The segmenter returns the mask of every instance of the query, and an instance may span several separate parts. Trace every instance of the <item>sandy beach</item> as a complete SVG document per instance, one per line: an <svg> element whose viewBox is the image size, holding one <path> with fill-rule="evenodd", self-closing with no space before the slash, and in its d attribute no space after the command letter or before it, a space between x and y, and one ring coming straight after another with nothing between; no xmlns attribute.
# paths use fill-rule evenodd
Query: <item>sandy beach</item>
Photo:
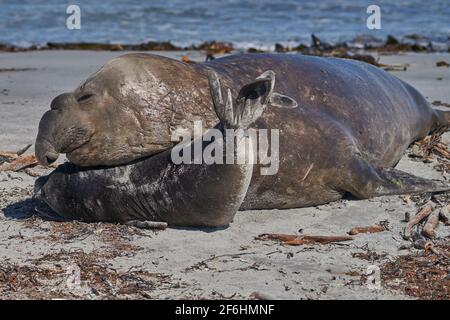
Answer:
<svg viewBox="0 0 450 320"><path fill-rule="evenodd" d="M104 298L199 299L227 298L232 299L262 298L285 299L403 299L426 298L434 293L413 293L418 290L408 277L407 266L400 257L422 255L418 249L398 250L407 243L402 237L405 212L415 214L426 201L430 195L411 197L391 196L361 201L348 199L316 207L286 210L240 211L229 228L219 230L177 229L171 228L161 231L140 230L133 227L108 224L62 223L44 220L33 215L35 203L31 199L35 177L26 172L0 172L0 298L77 298L100 299ZM34 141L40 119L56 95L73 89L106 62L125 52L55 51L0 53L0 150L15 151ZM438 61L450 61L450 53L418 54L380 55L380 63L407 65L406 71L389 71L415 87L437 108L447 108L442 104L450 102L450 67L436 67ZM275 233L319 235L345 235L354 227L381 224L388 230L378 233L357 235L352 241L321 245L287 246L274 241L263 241L254 238L263 233ZM427 178L448 181L450 174L437 170L438 157L434 156L427 164L406 154L396 168ZM179 60L185 54L193 61L204 61L202 52L156 52ZM450 299L450 279L448 273L439 282L442 287L435 297ZM367 273L380 267L381 287L371 285ZM436 242L448 243L450 227L440 225ZM44 174L54 169L33 168L35 174ZM450 133L444 133L442 141L448 145L450 141ZM440 195L443 204L448 204L447 195ZM33 145L26 153L33 153Z"/></svg>

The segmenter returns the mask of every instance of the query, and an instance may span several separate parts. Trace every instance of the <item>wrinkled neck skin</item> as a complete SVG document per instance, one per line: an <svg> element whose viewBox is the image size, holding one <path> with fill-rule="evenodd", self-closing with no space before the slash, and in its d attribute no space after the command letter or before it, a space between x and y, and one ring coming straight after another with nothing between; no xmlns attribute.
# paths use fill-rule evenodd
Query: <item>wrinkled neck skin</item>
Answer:
<svg viewBox="0 0 450 320"><path fill-rule="evenodd" d="M241 143L235 143L232 155L236 158L238 149L247 143L250 156L241 164L174 164L171 160L171 149L150 157L125 165L106 168L82 168L69 163L62 165L47 177L40 178L36 183L35 194L38 199L42 200L63 219L72 219L92 222L97 221L124 222L134 220L164 221L173 226L204 227L226 227L232 220L242 203L250 183L253 167L253 151L251 138L246 135L239 138ZM226 144L228 132L219 123L218 127L223 134L223 143ZM203 142L202 151L213 143L214 142ZM223 162L226 160L224 147Z"/></svg>

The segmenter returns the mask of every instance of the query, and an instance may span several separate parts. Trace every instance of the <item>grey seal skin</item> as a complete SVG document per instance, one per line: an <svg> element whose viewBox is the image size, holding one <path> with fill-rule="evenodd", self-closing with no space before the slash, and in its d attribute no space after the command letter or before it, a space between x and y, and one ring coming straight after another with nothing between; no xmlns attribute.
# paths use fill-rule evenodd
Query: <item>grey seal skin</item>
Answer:
<svg viewBox="0 0 450 320"><path fill-rule="evenodd" d="M36 153L40 163L47 164L55 160L59 153L66 153L71 163L62 165L48 176L36 182L36 196L65 218L92 221L117 221L142 220L165 221L172 225L189 226L223 226L229 223L237 210L305 207L338 200L348 193L360 199L385 195L445 191L450 189L447 184L421 178L393 169L410 143L450 124L450 113L432 109L422 95L411 86L382 70L358 61L297 55L251 54L229 56L206 63L192 65L155 55L131 54L112 60L73 92L56 97L49 111L42 118L36 143ZM220 113L219 92L225 92L229 88L235 109L250 105L264 111L260 117L251 118L253 128L280 129L279 170L275 175L260 175L260 165L255 164L249 176L250 165L172 165L169 155L174 143L170 141L171 132L177 127L192 128L194 120L203 120L206 129L216 126L226 127L227 119L217 117ZM265 80L257 79L260 74L273 74ZM217 74L217 82L208 76L212 72ZM281 106L294 106L294 100L298 108L277 108Z"/></svg>
<svg viewBox="0 0 450 320"><path fill-rule="evenodd" d="M170 149L147 158L126 165L101 168L84 168L68 163L61 166L48 176L37 181L37 197L45 202L57 213L68 219L80 219L86 221L111 221L126 222L143 220L164 221L177 226L227 226L241 205L249 185L253 169L253 153L252 138L247 130L260 116L268 105L292 108L297 104L290 98L273 92L274 72L268 71L241 89L236 99L232 99L230 90L224 90L216 73L210 71L209 80L214 107L220 122L215 128L221 130L222 146L226 145L229 133L235 141L232 152L235 164L183 164L177 165L172 162ZM239 150L249 150L249 156L239 163L237 159ZM201 152L212 143L218 143L214 141L201 141ZM224 147L222 162L225 163L227 151ZM191 158L194 158L195 149L191 147ZM222 185L225 180L227 186ZM226 129L241 130L230 131Z"/></svg>

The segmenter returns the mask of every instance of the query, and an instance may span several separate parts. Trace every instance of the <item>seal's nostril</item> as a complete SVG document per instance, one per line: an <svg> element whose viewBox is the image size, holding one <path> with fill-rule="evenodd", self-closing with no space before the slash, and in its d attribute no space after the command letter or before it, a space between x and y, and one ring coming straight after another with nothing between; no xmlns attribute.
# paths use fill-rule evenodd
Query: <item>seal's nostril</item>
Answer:
<svg viewBox="0 0 450 320"><path fill-rule="evenodd" d="M58 154L52 152L48 152L45 154L45 158L47 165L51 164L57 160L59 156Z"/></svg>

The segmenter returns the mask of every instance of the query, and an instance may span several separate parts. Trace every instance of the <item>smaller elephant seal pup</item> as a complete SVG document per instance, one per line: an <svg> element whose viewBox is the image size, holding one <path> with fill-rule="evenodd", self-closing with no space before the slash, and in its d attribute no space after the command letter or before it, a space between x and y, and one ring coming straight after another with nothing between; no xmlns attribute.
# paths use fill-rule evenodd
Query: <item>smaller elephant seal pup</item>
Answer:
<svg viewBox="0 0 450 320"><path fill-rule="evenodd" d="M271 100L279 99L278 107L294 108L297 104L290 98L273 92L275 76L272 71L265 72L252 83L243 87L236 98L232 98L231 91L224 90L215 71L209 71L209 83L214 107L220 122L216 127L221 133L222 141L202 138L200 144L202 153L213 144L222 146L223 154L214 156L216 161L175 165L171 159L172 153L170 149L150 157L126 165L107 168L82 168L69 163L63 164L47 177L43 177L37 183L36 197L44 201L57 213L65 219L80 219L84 221L104 221L130 223L136 221L162 221L175 226L192 226L213 227L226 226L230 223L242 204L252 177L254 158L253 136L248 133L250 126L260 117ZM223 147L233 140L231 151ZM195 147L188 146L183 149L195 152ZM229 152L234 159L229 163ZM193 146L199 141L192 141Z"/></svg>
<svg viewBox="0 0 450 320"><path fill-rule="evenodd" d="M36 182L36 196L64 218L91 221L125 221L138 220L165 221L172 225L187 226L223 226L229 223L238 209L282 209L318 205L341 199L346 193L362 199L385 195L446 191L450 189L448 184L417 177L393 168L411 143L450 124L450 112L434 110L417 90L387 72L368 64L352 60L296 55L268 54L247 54L230 56L192 65L155 55L131 54L111 60L73 92L65 93L55 98L41 120L36 145L36 156L43 165L55 161L60 153L65 153L70 161ZM219 128L227 135L223 128L279 129L279 168L274 175L261 175L262 164L252 162L231 165L173 164L170 155L176 144L171 139L172 132L179 127L190 129L196 120L201 120L205 128ZM240 140L255 144L251 137L244 136ZM244 115L235 123L235 115Z"/></svg>

